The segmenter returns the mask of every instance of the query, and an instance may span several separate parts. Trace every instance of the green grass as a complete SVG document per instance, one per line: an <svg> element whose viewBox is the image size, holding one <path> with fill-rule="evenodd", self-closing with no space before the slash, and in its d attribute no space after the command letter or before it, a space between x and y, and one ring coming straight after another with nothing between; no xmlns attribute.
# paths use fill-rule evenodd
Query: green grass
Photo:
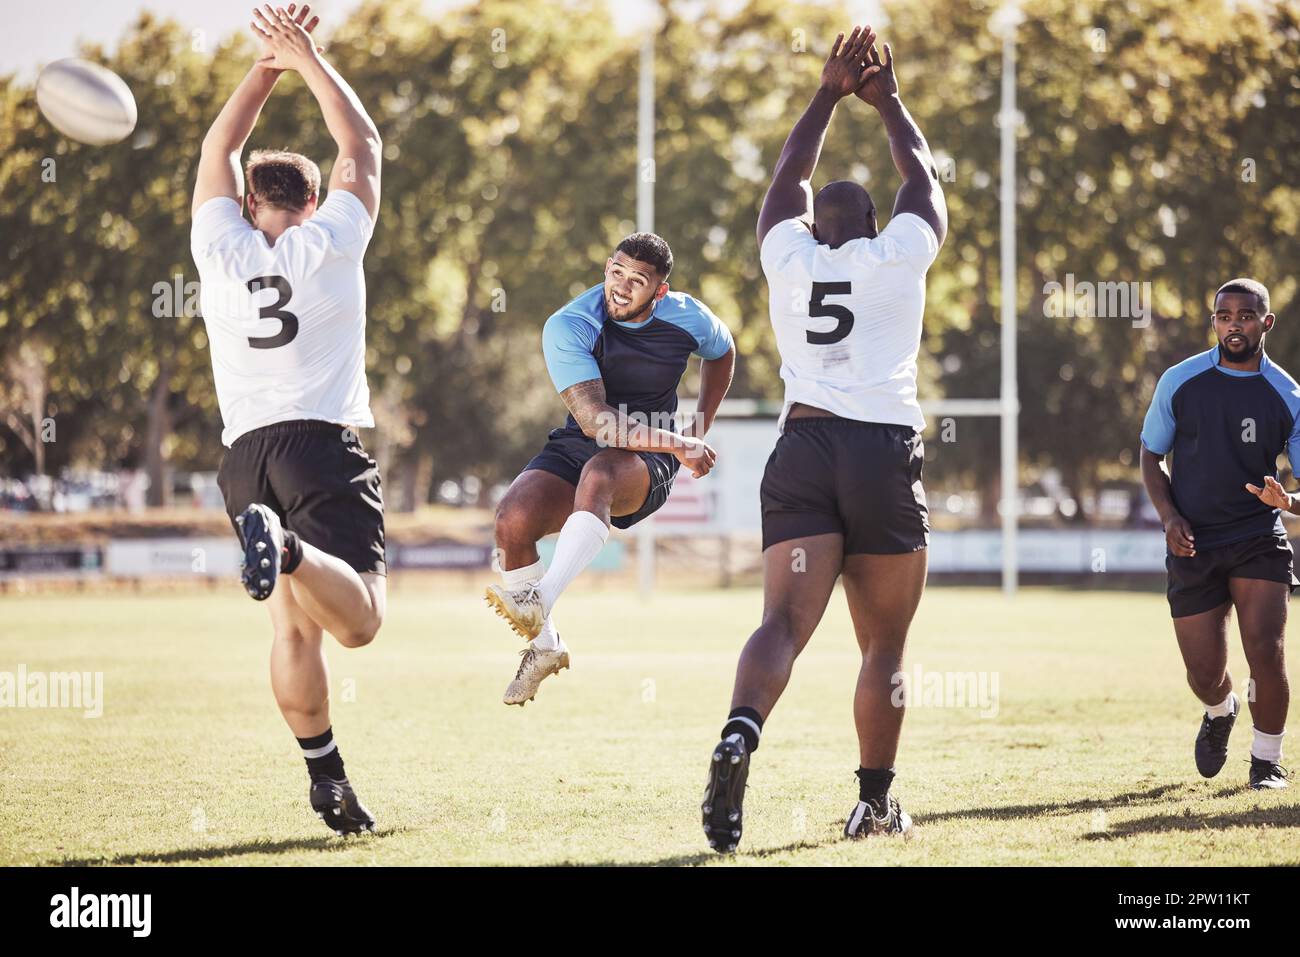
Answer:
<svg viewBox="0 0 1300 957"><path fill-rule="evenodd" d="M306 771L269 693L266 613L236 590L188 595L4 597L0 670L103 671L104 716L87 720L76 710L0 709L0 864L132 863L265 864L1075 864L1300 864L1300 790L1256 793L1244 789L1251 724L1244 717L1234 734L1228 766L1213 782L1197 777L1190 752L1200 713L1187 689L1162 596L1030 589L1010 604L992 590L931 589L912 632L907 669L997 672L1000 692L997 717L981 718L973 709L912 707L905 724L895 789L919 825L914 841L842 842L838 830L856 798L856 748L850 708L858 655L839 594L769 724L751 771L741 854L719 859L704 848L697 815L707 758L725 716L737 652L758 617L757 591L660 593L651 604L615 591L584 594L580 584L565 596L557 617L574 656L572 670L546 681L536 701L522 710L499 703L520 645L468 590L435 595L409 585L393 594L386 626L374 646L352 652L330 645L335 729L354 784L380 822L379 835L344 840L331 837L306 807ZM1232 670L1244 680L1243 656L1233 647Z"/></svg>

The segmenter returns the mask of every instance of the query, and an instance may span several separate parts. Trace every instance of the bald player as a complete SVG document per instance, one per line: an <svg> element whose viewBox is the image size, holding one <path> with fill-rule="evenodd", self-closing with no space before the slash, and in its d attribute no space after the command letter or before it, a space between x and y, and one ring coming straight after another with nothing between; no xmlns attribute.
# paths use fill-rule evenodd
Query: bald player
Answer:
<svg viewBox="0 0 1300 957"><path fill-rule="evenodd" d="M843 829L847 837L907 834L912 822L890 790L904 710L891 701L909 627L924 587L929 527L922 477L924 418L916 400L916 375L925 297L925 276L946 235L947 213L933 158L916 123L901 102L888 44L881 59L869 26L838 37L822 72L820 86L784 145L760 214L757 232L785 388L780 437L766 467L761 486L765 598L762 622L741 653L729 716L712 756L702 812L706 838L717 851L734 851L742 832L742 804L750 757L758 746L761 730L790 677L794 661L812 635L841 574L862 657L853 706L860 756L858 799ZM810 183L834 109L841 100L853 94L877 109L902 181L887 228L879 232L873 199L860 184L834 181L812 198Z"/></svg>

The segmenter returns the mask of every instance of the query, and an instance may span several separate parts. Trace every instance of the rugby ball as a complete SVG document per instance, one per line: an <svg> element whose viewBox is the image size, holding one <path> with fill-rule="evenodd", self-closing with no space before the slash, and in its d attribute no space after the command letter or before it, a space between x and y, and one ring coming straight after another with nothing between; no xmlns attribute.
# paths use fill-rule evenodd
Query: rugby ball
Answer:
<svg viewBox="0 0 1300 957"><path fill-rule="evenodd" d="M49 64L40 72L36 86L37 103L41 112L54 127L69 138L90 145L107 145L121 141L134 130L137 120L137 106L130 89L120 77L101 65L79 58L67 58Z"/></svg>

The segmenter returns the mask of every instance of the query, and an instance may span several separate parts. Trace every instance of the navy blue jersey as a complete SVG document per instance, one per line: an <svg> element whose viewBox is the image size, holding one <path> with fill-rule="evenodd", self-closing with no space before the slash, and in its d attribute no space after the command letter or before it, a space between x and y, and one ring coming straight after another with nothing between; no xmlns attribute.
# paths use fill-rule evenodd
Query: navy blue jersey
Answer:
<svg viewBox="0 0 1300 957"><path fill-rule="evenodd" d="M543 348L547 367L558 393L580 382L602 378L608 405L630 413L643 413L651 425L667 426L677 408L677 389L692 353L707 359L721 358L733 347L729 329L700 301L685 293L669 292L654 307L650 318L636 324L607 319L602 283L587 290L547 319L543 332ZM577 423L569 415L565 427L577 430Z"/></svg>
<svg viewBox="0 0 1300 957"><path fill-rule="evenodd" d="M1271 508L1245 489L1247 482L1261 488L1265 475L1278 476L1277 457L1285 450L1294 470L1300 463L1300 387L1288 373L1264 356L1256 373L1221 367L1218 346L1167 369L1159 381L1140 436L1144 448L1157 455L1173 454L1170 469L1173 501L1180 514L1192 525L1197 550L1216 547L1253 537L1283 532L1279 509Z"/></svg>

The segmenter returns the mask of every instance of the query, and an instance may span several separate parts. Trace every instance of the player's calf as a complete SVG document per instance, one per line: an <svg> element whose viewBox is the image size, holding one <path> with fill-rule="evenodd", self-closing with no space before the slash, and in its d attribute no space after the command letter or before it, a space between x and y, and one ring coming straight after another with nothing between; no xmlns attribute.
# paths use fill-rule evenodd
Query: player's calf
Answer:
<svg viewBox="0 0 1300 957"><path fill-rule="evenodd" d="M605 521L591 512L578 510L570 515L561 529L551 567L536 581L530 580L512 588L505 584L488 586L484 598L498 615L504 618L514 631L527 640L535 639L542 631L545 622L561 592L588 566L604 546L609 534L609 528Z"/></svg>

